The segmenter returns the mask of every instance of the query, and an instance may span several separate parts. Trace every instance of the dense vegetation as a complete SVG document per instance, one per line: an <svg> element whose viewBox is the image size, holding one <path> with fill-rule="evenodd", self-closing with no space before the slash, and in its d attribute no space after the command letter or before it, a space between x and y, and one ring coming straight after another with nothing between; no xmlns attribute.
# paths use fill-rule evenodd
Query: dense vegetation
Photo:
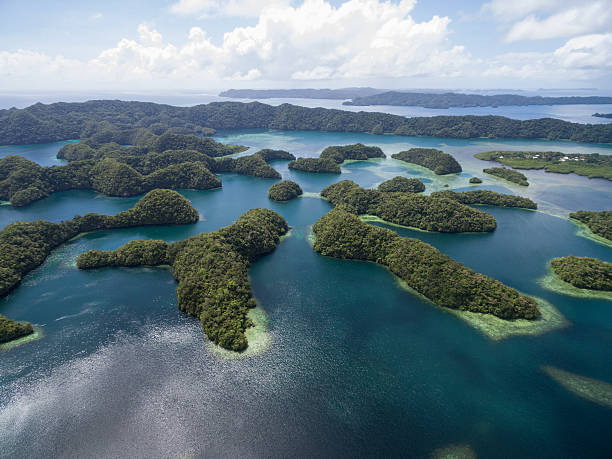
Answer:
<svg viewBox="0 0 612 459"><path fill-rule="evenodd" d="M156 134L167 132L196 133L205 129L244 129L249 128L295 130L390 133L409 136L428 136L458 138L537 138L597 143L612 143L612 124L587 125L548 118L522 121L496 116L445 116L406 118L402 116L371 112L352 112L319 108L307 108L287 104L272 106L260 103L218 102L190 107L177 107L154 103L99 100L82 103L37 104L24 109L0 110L0 144L23 144L87 138L104 126L117 130L147 128Z"/></svg>
<svg viewBox="0 0 612 459"><path fill-rule="evenodd" d="M483 169L483 172L490 174L517 184L523 186L528 186L529 184L525 175L519 172L506 168L501 168L498 167L494 168Z"/></svg>
<svg viewBox="0 0 612 459"><path fill-rule="evenodd" d="M464 204L477 204L498 206L505 207L514 207L530 209L537 209L537 203L528 198L514 195L503 194L487 190L475 190L463 192L457 192L448 190L431 193L430 197L446 198L455 200Z"/></svg>
<svg viewBox="0 0 612 459"><path fill-rule="evenodd" d="M77 261L79 269L90 269L106 266L171 265L174 276L178 282L177 292L179 307L182 311L199 318L208 337L218 345L234 351L244 350L247 346L246 329L252 324L247 315L248 310L257 304L252 296L248 273L249 264L257 258L274 250L281 236L289 230L284 219L275 212L265 209L253 209L242 215L234 224L211 233L205 233L171 244L161 241L132 241L114 251L103 251L93 250L80 255Z"/></svg>
<svg viewBox="0 0 612 459"><path fill-rule="evenodd" d="M278 160L287 160L289 161L297 159L293 154L283 150L263 149L255 153L260 156L267 163Z"/></svg>
<svg viewBox="0 0 612 459"><path fill-rule="evenodd" d="M329 158L334 160L337 164L341 164L346 160L367 160L371 158L385 158L385 155L379 147L373 146L366 146L360 143L355 144L340 146L329 146L323 150L319 157L322 158Z"/></svg>
<svg viewBox="0 0 612 459"><path fill-rule="evenodd" d="M498 162L516 169L543 169L547 172L568 174L573 173L591 178L604 178L612 181L612 155L588 154L567 154L559 152L507 151L491 151L476 154L475 157L479 159Z"/></svg>
<svg viewBox="0 0 612 459"><path fill-rule="evenodd" d="M277 201L287 201L295 198L298 196L303 194L303 191L300 186L296 183L292 181L287 180L283 180L272 185L268 192L268 198Z"/></svg>
<svg viewBox="0 0 612 459"><path fill-rule="evenodd" d="M383 92L385 90L364 87L362 88L321 89L230 89L222 92L218 95L224 97L255 99L278 98L295 98L318 99L338 99L342 100L371 95Z"/></svg>
<svg viewBox="0 0 612 459"><path fill-rule="evenodd" d="M550 97L534 96L530 97L512 94L486 95L454 93L424 93L389 91L372 95L357 97L350 101L344 102L344 105L364 106L375 105L410 106L418 106L429 108L446 109L452 107L470 107L544 105L612 104L612 97L596 96L579 97L575 96L565 97Z"/></svg>
<svg viewBox="0 0 612 459"><path fill-rule="evenodd" d="M0 314L0 344L8 342L28 335L34 332L32 325L29 323L22 323L11 320Z"/></svg>
<svg viewBox="0 0 612 459"><path fill-rule="evenodd" d="M63 243L81 233L99 230L148 225L169 225L194 223L198 221L198 213L188 200L175 191L158 189L150 192L140 199L132 209L110 216L92 213L81 216L76 216L71 220L55 223L40 220L33 222L14 222L5 227L0 233L0 298L17 286L25 275L40 265L53 250Z"/></svg>
<svg viewBox="0 0 612 459"><path fill-rule="evenodd" d="M340 166L331 158L297 158L297 159L289 162L288 167L291 169L307 172L340 174L341 172Z"/></svg>
<svg viewBox="0 0 612 459"><path fill-rule="evenodd" d="M392 158L407 162L416 164L431 170L437 175L441 175L461 172L462 168L452 155L448 154L436 149L418 148L413 148L409 150L400 152L392 155Z"/></svg>
<svg viewBox="0 0 612 459"><path fill-rule="evenodd" d="M414 178L406 178L401 176L397 176L393 178L382 183L378 187L378 191L385 192L404 192L417 193L425 191L425 186L423 182L418 179Z"/></svg>
<svg viewBox="0 0 612 459"><path fill-rule="evenodd" d="M567 256L551 260L551 266L554 273L564 281L569 283L578 288L605 291L612 291L612 263L606 262L595 258L571 256Z"/></svg>
<svg viewBox="0 0 612 459"><path fill-rule="evenodd" d="M316 238L314 249L321 254L337 258L372 261L385 266L412 288L432 301L439 306L455 309L492 314L503 319L536 319L539 315L536 302L499 282L472 270L446 256L430 245L416 239L401 237L392 231L363 223L355 216L341 209L334 209L320 219L312 228Z"/></svg>
<svg viewBox="0 0 612 459"><path fill-rule="evenodd" d="M578 211L570 214L569 217L585 224L595 234L612 241L612 211Z"/></svg>
<svg viewBox="0 0 612 459"><path fill-rule="evenodd" d="M479 210L471 208L452 199L418 195L413 193L387 193L376 190L363 189L349 179L328 186L321 192L321 196L329 200L332 205L358 215L374 215L388 222L396 224L418 228L422 230L453 233L460 232L490 232L496 228L496 222L493 216Z"/></svg>
<svg viewBox="0 0 612 459"><path fill-rule="evenodd" d="M482 183L482 180L480 178L476 177L472 177L469 179L469 183L472 184L478 184Z"/></svg>

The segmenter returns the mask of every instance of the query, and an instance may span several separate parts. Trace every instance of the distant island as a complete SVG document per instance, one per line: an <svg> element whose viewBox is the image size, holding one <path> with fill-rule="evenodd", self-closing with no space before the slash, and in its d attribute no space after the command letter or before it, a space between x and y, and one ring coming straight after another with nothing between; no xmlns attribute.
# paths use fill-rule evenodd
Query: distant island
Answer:
<svg viewBox="0 0 612 459"><path fill-rule="evenodd" d="M438 251L436 248L417 239L401 237L391 230L377 227L361 222L358 217L342 209L338 208L332 210L316 222L312 229L315 236L314 250L324 255L337 258L372 261L386 267L410 287L440 307L489 314L506 320L521 319L536 320L540 315L536 301L497 281L483 274L477 273Z"/></svg>
<svg viewBox="0 0 612 459"><path fill-rule="evenodd" d="M222 97L239 98L253 99L286 98L323 99L336 99L343 100L375 95L386 91L383 89L377 89L366 87L356 88L328 89L255 89L229 89L218 94Z"/></svg>
<svg viewBox="0 0 612 459"><path fill-rule="evenodd" d="M397 153L392 155L392 158L406 162L416 164L431 170L437 175L443 175L462 172L462 169L460 165L453 156L437 149L429 148L411 148L411 149Z"/></svg>
<svg viewBox="0 0 612 459"><path fill-rule="evenodd" d="M609 241L612 241L612 211L578 211L576 212L570 213L569 218L577 221L587 226L592 233Z"/></svg>
<svg viewBox="0 0 612 459"><path fill-rule="evenodd" d="M612 263L606 262L595 258L587 257L567 256L551 260L551 267L553 272L561 279L577 288L612 292Z"/></svg>
<svg viewBox="0 0 612 459"><path fill-rule="evenodd" d="M245 213L233 224L210 233L204 233L170 244L160 240L134 240L113 251L92 250L80 255L77 260L78 269L91 269L109 266L125 266L130 267L144 265L150 266L171 265L173 274L178 283L177 293L180 310L199 318L209 339L223 348L234 351L241 351L247 348L246 329L253 324L247 316L248 309L257 306L252 294L248 271L249 265L257 258L273 251L288 228L286 221L279 214L267 209L252 209Z"/></svg>
<svg viewBox="0 0 612 459"><path fill-rule="evenodd" d="M402 116L372 112L357 112L317 108L308 108L287 104L272 106L261 103L217 102L189 107L182 107L142 102L126 102L115 100L99 100L80 103L57 103L46 105L39 103L23 109L0 110L0 145L15 144L29 144L89 138L92 130L99 131L104 128L121 130L132 129L136 126L149 129L154 133L168 131L183 134L194 134L220 129L261 129L354 132L380 134L387 133L404 136L425 136L455 138L508 138L562 140L595 143L612 143L612 123L596 124L582 124L547 118L522 121L499 116L443 116L407 118Z"/></svg>
<svg viewBox="0 0 612 459"><path fill-rule="evenodd" d="M604 113L596 113L591 116L602 118L612 118L612 113L602 114Z"/></svg>
<svg viewBox="0 0 612 459"><path fill-rule="evenodd" d="M612 97L598 96L577 97L579 96L559 97L525 96L510 94L488 95L455 93L451 92L443 93L428 93L389 91L371 95L354 97L351 101L346 101L342 105L363 106L379 105L402 106L418 106L426 108L443 109L454 107L487 107L510 106L543 105L569 105L602 104L612 104Z"/></svg>
<svg viewBox="0 0 612 459"><path fill-rule="evenodd" d="M419 195L414 193L391 193L374 190L365 189L350 180L344 180L329 186L322 190L321 196L329 201L333 206L358 215L372 215L390 223L424 230L449 233L470 232L490 232L496 229L496 220L492 215L470 207L452 199Z"/></svg>
<svg viewBox="0 0 612 459"><path fill-rule="evenodd" d="M491 151L474 154L474 156L479 159L498 162L516 169L543 169L547 172L564 174L573 173L591 178L603 178L608 180L612 180L612 155L570 153L534 151Z"/></svg>
<svg viewBox="0 0 612 459"><path fill-rule="evenodd" d="M492 175L496 176L503 179L517 184L523 186L528 186L529 184L525 175L519 172L506 168L494 167L496 168L491 168L483 169L483 172Z"/></svg>

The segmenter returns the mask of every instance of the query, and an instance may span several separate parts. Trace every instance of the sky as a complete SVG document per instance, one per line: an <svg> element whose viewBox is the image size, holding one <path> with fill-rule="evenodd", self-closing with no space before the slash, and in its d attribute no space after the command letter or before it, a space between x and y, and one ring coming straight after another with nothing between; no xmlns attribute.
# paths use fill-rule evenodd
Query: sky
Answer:
<svg viewBox="0 0 612 459"><path fill-rule="evenodd" d="M5 91L42 90L214 90L230 88L283 88L368 86L395 89L425 88L518 89L557 88L585 88L612 89L612 0L295 0L108 0L102 1L0 0L0 88Z"/></svg>

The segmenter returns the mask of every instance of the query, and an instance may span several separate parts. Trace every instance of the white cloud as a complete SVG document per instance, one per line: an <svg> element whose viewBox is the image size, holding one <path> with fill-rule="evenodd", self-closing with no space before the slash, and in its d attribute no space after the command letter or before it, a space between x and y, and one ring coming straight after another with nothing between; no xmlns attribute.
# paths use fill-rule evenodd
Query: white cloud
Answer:
<svg viewBox="0 0 612 459"><path fill-rule="evenodd" d="M267 8L281 6L287 6L291 3L290 0L180 0L171 6L171 11L176 14L181 15L190 15L197 14L201 16L207 16L216 15L253 17L258 16Z"/></svg>

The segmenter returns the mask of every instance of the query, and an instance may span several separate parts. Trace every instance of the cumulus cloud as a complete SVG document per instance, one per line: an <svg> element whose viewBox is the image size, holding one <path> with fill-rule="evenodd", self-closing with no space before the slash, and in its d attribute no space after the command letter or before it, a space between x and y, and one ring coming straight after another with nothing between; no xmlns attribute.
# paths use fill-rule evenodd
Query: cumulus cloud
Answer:
<svg viewBox="0 0 612 459"><path fill-rule="evenodd" d="M253 16L257 16L266 8L277 6L286 6L290 4L290 0L180 0L171 6L171 11L176 14L181 15L190 15L197 14L200 16L222 15L231 16L242 16L246 17Z"/></svg>

